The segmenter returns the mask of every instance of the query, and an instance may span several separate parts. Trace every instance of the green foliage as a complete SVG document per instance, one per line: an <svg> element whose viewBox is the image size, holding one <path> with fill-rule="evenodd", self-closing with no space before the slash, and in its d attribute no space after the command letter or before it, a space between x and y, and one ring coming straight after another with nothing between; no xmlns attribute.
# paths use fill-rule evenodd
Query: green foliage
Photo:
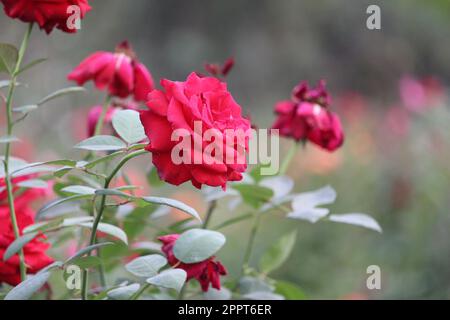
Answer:
<svg viewBox="0 0 450 320"><path fill-rule="evenodd" d="M15 66L17 62L18 58L18 49L12 45L4 43L0 43L0 73L5 72L11 75L13 74Z"/></svg>
<svg viewBox="0 0 450 320"><path fill-rule="evenodd" d="M161 255L153 254L154 255L141 256L128 263L125 267L127 271L138 277L146 278L155 276L159 271L163 267L167 264L167 259Z"/></svg>
<svg viewBox="0 0 450 320"><path fill-rule="evenodd" d="M185 271L181 269L171 269L163 271L159 274L149 278L145 281L149 284L154 285L158 287L169 289L174 289L178 292L180 292L183 286L186 281L187 275Z"/></svg>
<svg viewBox="0 0 450 320"><path fill-rule="evenodd" d="M236 190L237 190L240 194L244 202L257 209L263 205L263 204L268 202L272 197L274 193L270 188L265 187L252 184L246 184L242 183L240 184L236 184L231 187Z"/></svg>
<svg viewBox="0 0 450 320"><path fill-rule="evenodd" d="M277 269L282 266L284 262L288 259L295 245L297 234L296 230L283 236L268 249L261 258L259 264L260 269L262 272L267 274Z"/></svg>
<svg viewBox="0 0 450 320"><path fill-rule="evenodd" d="M129 144L136 143L146 138L145 132L140 120L138 112L133 110L122 110L115 113L112 119L112 124L115 130L119 136Z"/></svg>
<svg viewBox="0 0 450 320"><path fill-rule="evenodd" d="M113 151L125 149L127 147L125 143L117 137L105 135L97 135L99 136L94 136L82 141L74 146L76 148L91 151Z"/></svg>
<svg viewBox="0 0 450 320"><path fill-rule="evenodd" d="M12 289L6 296L3 300L27 300L31 298L33 294L37 292L48 280L51 274L52 273L48 271L44 271L46 272L41 272L35 275L30 277Z"/></svg>
<svg viewBox="0 0 450 320"><path fill-rule="evenodd" d="M194 263L203 261L209 258L218 252L226 242L225 236L218 232L202 229L191 229L182 233L175 243L173 250L175 257L179 260L185 263Z"/></svg>

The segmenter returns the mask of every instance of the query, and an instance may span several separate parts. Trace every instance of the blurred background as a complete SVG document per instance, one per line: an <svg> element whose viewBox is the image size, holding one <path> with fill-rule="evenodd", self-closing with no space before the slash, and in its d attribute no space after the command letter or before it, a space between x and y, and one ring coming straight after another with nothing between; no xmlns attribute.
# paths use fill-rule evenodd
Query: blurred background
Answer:
<svg viewBox="0 0 450 320"><path fill-rule="evenodd" d="M374 216L384 229L383 235L350 226L327 223L312 224L284 219L281 213L272 212L264 217L254 253L254 260L283 233L298 228L298 241L290 260L274 274L274 278L296 283L310 299L450 298L450 161L449 105L447 97L450 72L450 0L400 0L396 1L334 0L308 1L284 0L213 1L94 0L80 32L70 36L57 31L50 36L34 30L26 60L45 57L49 60L26 73L27 90L17 90L16 105L31 104L46 94L70 85L65 77L81 60L94 51L111 50L122 40L129 40L141 61L148 67L157 83L161 78L183 80L191 71L203 71L204 62L222 62L232 55L237 63L228 78L230 91L255 124L262 128L268 128L274 120L273 107L277 101L288 99L293 86L303 79L313 83L324 78L333 98L332 109L340 114L346 133L346 144L338 152L330 154L311 145L299 151L288 173L296 179L295 192L309 191L330 183L337 191L338 199L331 209L333 213L363 212ZM25 141L14 146L14 154L31 161L76 157L70 146L86 137L86 114L90 107L103 101L104 96L89 85L89 93L61 98L33 113L16 128L16 135ZM219 255L232 274L236 274L242 261L242 242L246 240L250 222L244 222L224 230L229 241ZM192 205L203 213L206 207L201 192L188 186L179 189L169 188L153 192L167 194ZM18 44L26 28L25 24L8 19L2 12L0 16L1 41ZM381 266L382 290L366 290L366 268L370 265ZM381 8L381 30L366 29L366 7L377 3ZM217 223L236 213L227 211L226 200L221 202L214 218ZM141 168L148 165L149 159L131 168L136 180L146 183ZM282 140L282 152L288 149L292 141ZM149 240L156 235L148 233Z"/></svg>

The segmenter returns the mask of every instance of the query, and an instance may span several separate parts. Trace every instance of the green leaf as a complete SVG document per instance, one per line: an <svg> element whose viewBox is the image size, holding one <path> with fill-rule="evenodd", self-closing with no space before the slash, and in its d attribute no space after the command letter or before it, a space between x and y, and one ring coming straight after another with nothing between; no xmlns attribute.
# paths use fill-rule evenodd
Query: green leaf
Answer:
<svg viewBox="0 0 450 320"><path fill-rule="evenodd" d="M42 58L34 60L27 64L23 67L15 74L16 76L33 67L47 60L46 58Z"/></svg>
<svg viewBox="0 0 450 320"><path fill-rule="evenodd" d="M3 261L7 261L8 260L17 253L28 243L34 239L38 234L37 232L33 232L35 233L31 233L25 234L14 240L8 247L3 256Z"/></svg>
<svg viewBox="0 0 450 320"><path fill-rule="evenodd" d="M319 206L333 203L337 197L336 192L331 186L327 186L317 190L309 192L301 193L297 195L293 198L292 205L293 211L289 213L287 217L297 219L306 220L312 223L315 223L328 215L330 209L324 208L317 207Z"/></svg>
<svg viewBox="0 0 450 320"><path fill-rule="evenodd" d="M31 171L31 173L45 171L53 171L57 169L53 168L52 168L48 166L56 165L60 165L74 167L76 166L76 161L72 160L62 159L58 159L60 160L55 160L43 162L28 163L24 163L13 170L12 175L16 175L20 172L22 174L29 174L31 169L38 170L36 171ZM21 172L26 170L26 173ZM41 167L43 168L38 168Z"/></svg>
<svg viewBox="0 0 450 320"><path fill-rule="evenodd" d="M262 279L248 276L243 276L239 281L239 291L242 295L247 294L253 292L261 292L263 291L268 292L272 292L274 291L274 287Z"/></svg>
<svg viewBox="0 0 450 320"><path fill-rule="evenodd" d="M27 300L31 298L33 294L37 292L49 279L51 273L49 271L45 272L42 272L28 278L12 289L3 300Z"/></svg>
<svg viewBox="0 0 450 320"><path fill-rule="evenodd" d="M112 196L116 196L124 198L129 199L133 198L133 196L129 194L123 192L117 189L97 189L96 191L95 189L95 194L98 195Z"/></svg>
<svg viewBox="0 0 450 320"><path fill-rule="evenodd" d="M61 178L66 175L66 174L74 169L73 167L65 166L63 167L62 167L53 172L53 175L58 178Z"/></svg>
<svg viewBox="0 0 450 320"><path fill-rule="evenodd" d="M95 195L95 189L87 186L77 185L71 185L73 186L68 186L60 190L63 192L81 195Z"/></svg>
<svg viewBox="0 0 450 320"><path fill-rule="evenodd" d="M54 99L71 93L82 92L86 91L86 89L82 87L78 86L74 86L76 87L70 87L61 89L54 92L41 99L37 104L39 106L48 102Z"/></svg>
<svg viewBox="0 0 450 320"><path fill-rule="evenodd" d="M64 264L67 265L73 264L73 261L75 261L79 258L99 248L110 245L115 244L112 242L103 242L101 243L100 243L88 246L80 250L65 261Z"/></svg>
<svg viewBox="0 0 450 320"><path fill-rule="evenodd" d="M127 271L138 277L144 277L146 278L156 276L159 270L167 264L167 259L163 256L156 254L151 255L142 256L135 259L126 265L125 267Z"/></svg>
<svg viewBox="0 0 450 320"><path fill-rule="evenodd" d="M266 251L260 260L259 266L262 272L267 274L273 271L282 266L282 265L289 257L294 247L296 240L297 232L293 231L283 236Z"/></svg>
<svg viewBox="0 0 450 320"><path fill-rule="evenodd" d="M67 218L65 219L59 218L52 220L43 222L39 222L32 225L30 225L23 229L23 233L30 233L39 231L43 233L48 231L57 229L62 228L75 226L81 223L89 222L93 221L94 217L78 217L74 218Z"/></svg>
<svg viewBox="0 0 450 320"><path fill-rule="evenodd" d="M57 228L61 226L64 220L64 219L59 218L61 219L50 220L52 221L39 222L28 226L23 229L23 233L26 234L36 232L45 232L45 231Z"/></svg>
<svg viewBox="0 0 450 320"><path fill-rule="evenodd" d="M303 292L301 288L294 284L289 282L283 281L277 281L275 287L275 292L283 296L288 300L304 300L307 298L305 293Z"/></svg>
<svg viewBox="0 0 450 320"><path fill-rule="evenodd" d="M92 151L112 151L124 149L126 148L126 144L118 138L113 136L103 135L97 135L99 136L94 136L87 139L75 145L75 148L87 150Z"/></svg>
<svg viewBox="0 0 450 320"><path fill-rule="evenodd" d="M101 265L102 262L100 258L95 256L87 256L85 257L79 257L71 261L70 265L76 265L80 267L82 269L87 269L95 267Z"/></svg>
<svg viewBox="0 0 450 320"><path fill-rule="evenodd" d="M13 74L15 66L17 62L18 58L18 50L12 45L4 43L0 43L0 73L5 72L11 75Z"/></svg>
<svg viewBox="0 0 450 320"><path fill-rule="evenodd" d="M31 180L27 180L17 183L17 186L24 188L33 188L44 189L48 188L48 182L40 179L29 179Z"/></svg>
<svg viewBox="0 0 450 320"><path fill-rule="evenodd" d="M13 112L22 113L28 113L28 112L36 110L39 106L36 104L29 104L31 105L26 105L18 107L13 108Z"/></svg>
<svg viewBox="0 0 450 320"><path fill-rule="evenodd" d="M116 152L109 154L103 157L101 157L97 159L87 163L84 167L88 169L90 169L101 163L108 161L109 161L122 154L124 152L122 151L116 151Z"/></svg>
<svg viewBox="0 0 450 320"><path fill-rule="evenodd" d="M147 279L146 282L152 285L159 287L170 289L174 289L178 292L180 292L183 286L186 281L187 275L185 271L177 268L178 269L172 269L166 270L155 276Z"/></svg>
<svg viewBox="0 0 450 320"><path fill-rule="evenodd" d="M261 291L261 292L256 291L243 295L243 297L244 297L251 300L284 300L284 297L280 295L270 292L265 291Z"/></svg>
<svg viewBox="0 0 450 320"><path fill-rule="evenodd" d="M134 110L123 110L115 112L115 113L112 119L112 124L115 130L119 136L129 144L136 143L146 138L143 125L141 124L140 117L138 112Z"/></svg>
<svg viewBox="0 0 450 320"><path fill-rule="evenodd" d="M127 300L131 298L140 288L140 284L136 283L133 284L119 287L108 291L107 294L108 297L114 300Z"/></svg>
<svg viewBox="0 0 450 320"><path fill-rule="evenodd" d="M177 239L173 248L173 252L176 258L182 262L187 263L195 263L203 261L209 258L218 252L225 243L226 239L224 235L218 232L202 229L190 229L181 234L179 238Z"/></svg>
<svg viewBox="0 0 450 320"><path fill-rule="evenodd" d="M342 223L349 224L366 228L377 231L377 232L382 233L382 229L376 220L369 216L365 214L359 213L350 213L348 214L333 214L328 217L330 221Z"/></svg>
<svg viewBox="0 0 450 320"><path fill-rule="evenodd" d="M240 184L232 184L232 188L238 191L245 202L251 206L255 208L259 208L263 204L269 201L272 197L274 193L272 189L261 186L250 184L238 183Z"/></svg>
<svg viewBox="0 0 450 320"><path fill-rule="evenodd" d="M207 292L204 293L204 296L206 300L230 300L232 296L232 293L226 288L222 286L221 290L218 290L214 288L210 287Z"/></svg>
<svg viewBox="0 0 450 320"><path fill-rule="evenodd" d="M14 136L10 136L12 135L8 136L1 136L0 139L0 143L7 143L16 142L20 141L20 139Z"/></svg>
<svg viewBox="0 0 450 320"><path fill-rule="evenodd" d="M45 212L54 207L66 202L73 201L81 200L91 198L91 195L79 194L81 195L75 195L64 198L54 200L50 202L45 205L40 209L38 211L36 214L36 218L39 220L43 217Z"/></svg>
<svg viewBox="0 0 450 320"><path fill-rule="evenodd" d="M54 262L45 267L38 272L41 273L42 273L50 271L55 269L59 269L63 267L63 262L59 261L54 261Z"/></svg>
<svg viewBox="0 0 450 320"><path fill-rule="evenodd" d="M197 211L196 210L180 201L168 198L158 197L142 197L141 199L145 201L146 202L159 205L164 205L172 207L176 209L178 209L192 216L200 221L201 221L201 219Z"/></svg>
<svg viewBox="0 0 450 320"><path fill-rule="evenodd" d="M112 236L122 241L123 243L128 244L128 239L126 233L121 229L120 228L110 224L104 223L99 223L97 228L97 232L102 232ZM84 223L80 223L77 225L84 227L86 227L92 229L93 225L93 222L88 222Z"/></svg>

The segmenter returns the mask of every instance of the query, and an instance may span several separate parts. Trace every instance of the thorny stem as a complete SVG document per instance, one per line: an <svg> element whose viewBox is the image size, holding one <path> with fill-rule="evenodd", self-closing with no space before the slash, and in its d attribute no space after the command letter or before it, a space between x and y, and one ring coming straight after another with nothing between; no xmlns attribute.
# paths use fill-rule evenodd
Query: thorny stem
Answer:
<svg viewBox="0 0 450 320"><path fill-rule="evenodd" d="M12 135L14 123L12 113L12 101L16 85L17 75L20 69L33 27L33 23L30 23L24 37L19 50L18 57L12 76L9 86L8 95L6 101L7 132L7 137ZM20 232L15 211L13 189L11 181L9 162L11 153L11 142L7 142L5 147L4 164L6 188L11 221L14 233L16 239L20 237ZM26 279L26 267L23 249L19 250L20 271L21 279L22 281Z"/></svg>
<svg viewBox="0 0 450 320"><path fill-rule="evenodd" d="M123 158L116 166L113 170L107 177L104 184L104 189L108 189L110 184L112 180L122 167L130 160L148 152L145 150L139 150L129 154ZM94 245L96 242L96 235L98 226L102 218L105 207L106 201L106 194L101 196L100 204L98 212L95 217L95 219L92 227L89 245ZM81 294L83 300L87 300L88 274L87 270L83 270L83 278Z"/></svg>

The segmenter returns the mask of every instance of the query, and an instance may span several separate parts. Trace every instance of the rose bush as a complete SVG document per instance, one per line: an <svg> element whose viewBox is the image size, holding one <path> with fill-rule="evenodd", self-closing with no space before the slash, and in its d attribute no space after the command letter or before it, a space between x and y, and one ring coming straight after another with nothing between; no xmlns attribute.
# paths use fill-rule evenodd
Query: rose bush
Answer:
<svg viewBox="0 0 450 320"><path fill-rule="evenodd" d="M355 225L381 232L381 228L373 218L361 213L333 214L322 206L332 204L336 198L336 191L329 186L307 193L293 193L295 181L284 175L294 155L283 159L282 169L271 177L266 177L258 164L249 171L247 160L251 123L242 113L241 106L235 101L224 80L234 65L234 59L228 59L223 65L205 64L208 77L192 71L185 81L160 80L162 89L155 89L152 76L125 40L118 45L115 52L99 51L87 57L67 77L81 86L92 80L97 90L108 91L104 103L91 108L86 124L89 137L73 146L79 153L76 158L31 162L13 157L11 145L19 140L13 134L14 125L52 99L85 89L78 87L60 89L30 106L14 106L13 99L34 22L49 34L55 27L67 32L67 7L72 4L81 6L83 17L90 8L87 1L21 1L1 0L8 16L30 23L19 50L10 44L0 44L0 71L9 76L0 89L7 88L8 94L0 96L6 107L6 133L0 140L5 147L0 176L0 281L16 287L0 288L7 299L30 299L59 269L64 273L79 269L78 289L65 277L65 297L86 300L90 299L189 298L210 298L218 294L225 299L288 299L293 295L282 290L283 282L274 278L273 273L287 261L296 243L296 230L283 234L261 256L257 265L253 263L253 252L262 216L274 210L288 218L315 223L322 220ZM275 110L279 116L272 128L280 130L281 135L299 141L310 141L330 151L335 151L343 144L344 136L339 116L330 111L330 99L323 82L311 89L304 81L294 89L291 100L278 103ZM227 241L225 235L218 231L248 219L254 220L249 234L233 254L243 258L235 273L231 274L217 258ZM171 197L178 197L167 188L161 188L165 182L177 186L189 181L205 194L203 206L196 206L196 201L184 198L192 206ZM221 220L216 222L213 215L219 200L228 196L234 197ZM36 211L31 202L46 195L50 184L56 197ZM134 158L151 155L153 167L126 167ZM55 249L64 244L69 246L51 258L46 254L50 246L46 239L51 239ZM302 296L295 285L288 284L288 291L294 291L295 298ZM180 138L189 141L185 149L177 149ZM108 125L108 134L103 134L103 124ZM134 277L121 281L130 272ZM144 188L144 179L148 180L150 187ZM26 277L39 271L39 277ZM147 107L139 108L141 102L147 102ZM179 163L177 157L189 161ZM48 285L49 297L54 293ZM32 62L25 69L37 64ZM230 281L222 281L226 275ZM236 211L234 216L227 214Z"/></svg>

